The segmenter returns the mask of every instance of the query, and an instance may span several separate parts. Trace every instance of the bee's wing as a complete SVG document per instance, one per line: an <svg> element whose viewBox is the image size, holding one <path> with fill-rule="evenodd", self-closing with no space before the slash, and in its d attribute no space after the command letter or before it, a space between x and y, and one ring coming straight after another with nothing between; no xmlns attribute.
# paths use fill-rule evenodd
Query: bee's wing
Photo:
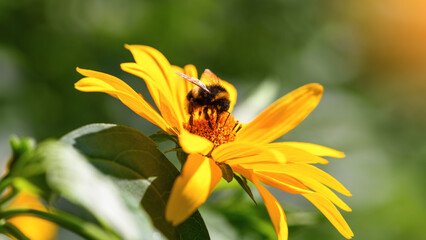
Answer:
<svg viewBox="0 0 426 240"><path fill-rule="evenodd" d="M196 85L205 91L209 93L210 93L210 90L208 90L205 84L198 79L192 77L182 73L176 72L175 72L176 74L185 79Z"/></svg>
<svg viewBox="0 0 426 240"><path fill-rule="evenodd" d="M200 80L207 85L220 85L220 82L218 77L212 72L208 69L205 69L205 70L201 76L201 78Z"/></svg>

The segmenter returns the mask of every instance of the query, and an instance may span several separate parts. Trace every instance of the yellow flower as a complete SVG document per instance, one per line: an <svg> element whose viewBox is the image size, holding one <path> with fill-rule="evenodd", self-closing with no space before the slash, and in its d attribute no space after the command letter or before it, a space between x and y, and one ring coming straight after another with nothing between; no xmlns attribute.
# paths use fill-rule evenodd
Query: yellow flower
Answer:
<svg viewBox="0 0 426 240"><path fill-rule="evenodd" d="M185 108L186 96L195 85L181 78L175 72L183 73L189 77L198 78L196 68L192 65L188 65L183 68L172 66L160 52L148 46L126 45L133 55L136 63L122 63L121 68L125 71L143 78L158 109L159 113L128 85L119 79L110 75L90 70L76 69L86 77L74 84L78 90L88 92L104 92L116 97L135 112L158 126L169 134L177 135L181 146L189 155L182 169L180 176L175 181L166 209L166 218L174 225L180 224L207 200L222 176L224 166L230 167L232 171L245 177L255 185L263 199L279 239L287 239L288 233L286 218L282 207L273 196L261 183L295 194L301 194L315 205L345 238L351 238L353 233L335 206L347 211L352 211L330 188L349 197L351 193L335 179L312 164L325 164L329 162L321 157L326 156L339 158L344 157L343 153L326 147L309 143L293 142L272 142L297 126L318 105L324 88L318 84L308 84L297 89L276 101L251 122L241 125L230 113L236 101L237 93L234 87L225 81L219 81L229 94L230 106L228 111L221 114L210 111L207 116L200 111L193 114L193 118L189 124L190 116ZM217 76L206 70L201 77L201 82L214 82Z"/></svg>
<svg viewBox="0 0 426 240"><path fill-rule="evenodd" d="M17 227L22 233L28 237L33 240L46 240L55 239L58 229L57 225L53 223L43 219L31 216L18 216L6 220L11 223ZM43 211L47 211L38 196L25 192L21 192L15 197L7 208L7 209L11 209L18 208L18 209L25 208L33 209Z"/></svg>

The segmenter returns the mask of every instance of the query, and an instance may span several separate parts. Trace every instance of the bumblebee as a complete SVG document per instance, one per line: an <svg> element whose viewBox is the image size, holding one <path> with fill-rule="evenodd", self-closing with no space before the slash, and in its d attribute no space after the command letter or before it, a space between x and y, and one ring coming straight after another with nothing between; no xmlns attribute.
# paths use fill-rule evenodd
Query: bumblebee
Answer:
<svg viewBox="0 0 426 240"><path fill-rule="evenodd" d="M221 85L219 80L217 76L208 69L206 69L202 75L201 80L197 79L181 73L176 72L178 75L196 85L195 87L190 90L186 97L187 103L186 107L187 111L190 116L189 123L192 127L193 124L194 114L197 113L200 115L203 114L204 118L208 121L209 127L213 129L212 124L210 120L210 115L216 114L216 123L218 122L221 115L226 112L230 114L228 111L230 107L230 96L227 90ZM204 84L205 81L207 85Z"/></svg>

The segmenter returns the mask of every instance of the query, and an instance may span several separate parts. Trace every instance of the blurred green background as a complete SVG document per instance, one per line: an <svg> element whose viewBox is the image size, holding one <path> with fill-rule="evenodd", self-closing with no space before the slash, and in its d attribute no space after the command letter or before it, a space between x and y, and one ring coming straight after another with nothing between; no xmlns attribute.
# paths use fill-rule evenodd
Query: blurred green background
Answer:
<svg viewBox="0 0 426 240"><path fill-rule="evenodd" d="M121 71L119 64L133 59L124 47L124 43L149 45L158 49L175 65L195 64L199 70L209 68L220 77L234 83L240 92L235 114L238 119L248 121L274 100L305 83L318 82L325 86L324 96L318 108L296 129L284 136L282 140L311 142L336 148L346 153L346 159L332 159L328 166L320 166L344 184L354 195L349 198L341 196L352 208L353 213L343 213L358 239L426 239L424 217L426 213L426 61L426 2L419 0L406 1L400 0L315 1L311 0L211 0L157 1L121 0L70 0L66 1L46 0L0 0L0 147L1 173L10 154L8 143L9 135L32 136L39 140L60 136L82 125L97 122L107 122L129 125L149 134L155 132L157 128L135 114L119 102L106 94L84 93L75 90L73 84L81 77L75 70L76 66L105 72L119 77L148 96L141 80ZM289 239L344 239L325 219L302 227L292 227ZM215 240L224 238L220 234L237 239L261 239L268 235L235 232L228 224L232 219L217 218L210 210L201 211ZM305 199L273 190L285 209L291 212L318 212ZM232 209L231 203L214 204L221 197L219 193L212 198L211 208ZM245 222L236 220L232 223L244 227ZM253 209L242 209L251 217ZM264 213L263 217L268 224L268 217ZM271 230L271 224L263 228Z"/></svg>

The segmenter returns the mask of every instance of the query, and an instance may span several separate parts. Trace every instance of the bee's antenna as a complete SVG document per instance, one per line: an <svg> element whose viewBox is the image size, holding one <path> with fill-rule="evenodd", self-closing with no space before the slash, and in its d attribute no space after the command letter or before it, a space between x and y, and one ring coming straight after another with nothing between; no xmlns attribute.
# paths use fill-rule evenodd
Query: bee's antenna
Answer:
<svg viewBox="0 0 426 240"><path fill-rule="evenodd" d="M232 130L236 129L237 126L239 126L237 130L235 131L238 132L242 127L243 126L239 125L239 121L237 120L233 128L232 129Z"/></svg>
<svg viewBox="0 0 426 240"><path fill-rule="evenodd" d="M211 93L210 91L203 82L196 78L194 78L185 74L179 72L175 72L176 74L185 79L196 85L202 89L210 94Z"/></svg>
<svg viewBox="0 0 426 240"><path fill-rule="evenodd" d="M242 128L242 126L241 123L236 131L237 134Z"/></svg>

